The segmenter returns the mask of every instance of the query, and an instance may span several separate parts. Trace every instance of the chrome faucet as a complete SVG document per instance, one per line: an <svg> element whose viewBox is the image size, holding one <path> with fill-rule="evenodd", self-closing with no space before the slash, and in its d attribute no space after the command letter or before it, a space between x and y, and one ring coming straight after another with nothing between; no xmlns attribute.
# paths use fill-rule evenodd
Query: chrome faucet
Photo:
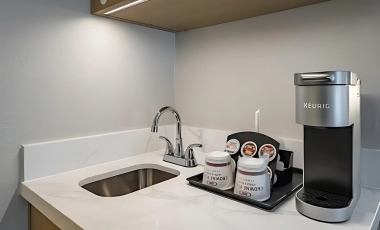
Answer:
<svg viewBox="0 0 380 230"><path fill-rule="evenodd" d="M160 118L163 113L168 112L172 112L176 118L177 123L176 128L177 131L176 136L176 143L174 151L174 156L179 157L184 157L182 144L181 125L181 119L179 114L174 108L170 107L163 107L163 108L159 110L154 119L153 122L151 130L153 132L157 132L158 130L158 123ZM166 141L168 141L167 138Z"/></svg>
<svg viewBox="0 0 380 230"><path fill-rule="evenodd" d="M197 166L197 162L194 156L193 151L193 147L202 147L202 144L193 144L188 147L184 154L182 142L181 127L181 119L179 113L173 108L168 106L160 109L156 115L153 122L151 129L152 132L158 132L158 123L160 118L163 113L168 112L173 113L176 118L177 123L176 126L176 144L174 150L171 142L166 137L160 136L160 139L164 140L167 144L166 151L164 157L164 161L168 162L187 167L193 167Z"/></svg>

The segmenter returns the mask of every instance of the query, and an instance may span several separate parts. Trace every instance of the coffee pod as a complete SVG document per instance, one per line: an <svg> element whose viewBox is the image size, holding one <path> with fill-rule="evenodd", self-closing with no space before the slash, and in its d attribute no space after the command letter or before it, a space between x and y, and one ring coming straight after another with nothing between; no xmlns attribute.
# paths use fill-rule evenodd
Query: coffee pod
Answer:
<svg viewBox="0 0 380 230"><path fill-rule="evenodd" d="M228 154L233 155L235 154L239 151L240 147L240 143L239 141L235 139L230 139L232 140L228 140L226 144L225 152L230 153Z"/></svg>
<svg viewBox="0 0 380 230"><path fill-rule="evenodd" d="M273 184L276 184L278 179L277 175L275 173L274 178Z"/></svg>
<svg viewBox="0 0 380 230"><path fill-rule="evenodd" d="M265 144L262 146L261 147L259 151L259 155L260 159L266 152L269 156L269 160L271 161L276 158L277 153L276 149L273 145L269 144Z"/></svg>
<svg viewBox="0 0 380 230"><path fill-rule="evenodd" d="M276 165L276 170L280 171L284 171L285 167L284 168L284 163L282 162L278 162L277 167Z"/></svg>
<svg viewBox="0 0 380 230"><path fill-rule="evenodd" d="M273 174L271 168L268 166L267 165L267 170L270 177L272 179Z"/></svg>
<svg viewBox="0 0 380 230"><path fill-rule="evenodd" d="M241 153L242 157L251 158L257 153L257 147L256 143L252 142L253 141L249 141L244 143L241 149Z"/></svg>

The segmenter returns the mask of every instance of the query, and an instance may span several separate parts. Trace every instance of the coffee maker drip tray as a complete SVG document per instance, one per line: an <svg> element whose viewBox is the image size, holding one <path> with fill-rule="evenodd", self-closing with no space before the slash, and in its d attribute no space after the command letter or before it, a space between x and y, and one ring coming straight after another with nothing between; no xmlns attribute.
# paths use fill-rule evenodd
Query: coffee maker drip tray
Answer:
<svg viewBox="0 0 380 230"><path fill-rule="evenodd" d="M317 190L309 188L302 188L297 194L298 199L302 200L303 202L316 206L333 209L345 208L349 206L351 202L352 198L350 197L335 194Z"/></svg>

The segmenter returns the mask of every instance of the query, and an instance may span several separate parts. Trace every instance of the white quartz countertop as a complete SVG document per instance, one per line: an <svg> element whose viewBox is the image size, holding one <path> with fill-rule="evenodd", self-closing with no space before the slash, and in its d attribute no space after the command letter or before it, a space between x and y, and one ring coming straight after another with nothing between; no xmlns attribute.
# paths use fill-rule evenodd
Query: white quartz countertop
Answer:
<svg viewBox="0 0 380 230"><path fill-rule="evenodd" d="M273 212L266 212L244 204L224 198L188 185L187 178L203 171L204 154L197 151L196 156L200 165L195 168L186 168L167 163L162 161L164 151L158 151L129 158L47 177L22 183L22 196L63 230L87 229L92 230L161 229L169 230L204 229L253 229L332 230L345 229L368 230L380 199L380 191L362 188L361 196L351 219L345 223L331 224L314 221L303 216L296 211L294 196L286 201L277 209ZM179 172L180 176L124 196L108 198L95 195L80 187L79 184L90 182L131 171L138 166L153 166L158 169L171 172Z"/></svg>

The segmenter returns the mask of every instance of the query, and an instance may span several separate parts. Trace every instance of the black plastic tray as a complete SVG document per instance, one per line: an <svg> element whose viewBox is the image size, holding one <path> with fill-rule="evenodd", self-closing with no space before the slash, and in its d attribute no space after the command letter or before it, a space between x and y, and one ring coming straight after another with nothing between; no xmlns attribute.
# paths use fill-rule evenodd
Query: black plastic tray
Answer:
<svg viewBox="0 0 380 230"><path fill-rule="evenodd" d="M203 173L187 178L187 181L189 181L190 185L219 195L245 204L259 208L266 211L273 211L284 201L303 186L303 172L301 169L293 168L293 181L281 187L273 189L271 195L270 199L264 202L256 201L233 193L233 189L227 190L221 190L217 188L202 184L203 177Z"/></svg>

